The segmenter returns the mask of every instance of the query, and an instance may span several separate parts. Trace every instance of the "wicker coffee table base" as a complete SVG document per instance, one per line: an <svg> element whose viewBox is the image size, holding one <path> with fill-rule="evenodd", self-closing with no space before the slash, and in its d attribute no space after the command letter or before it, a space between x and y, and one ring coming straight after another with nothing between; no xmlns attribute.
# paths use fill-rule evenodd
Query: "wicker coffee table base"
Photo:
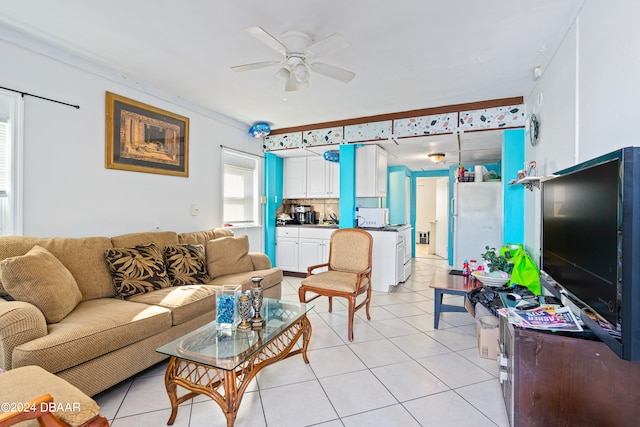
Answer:
<svg viewBox="0 0 640 427"><path fill-rule="evenodd" d="M233 426L244 392L251 381L263 368L278 361L298 354L302 355L304 362L308 364L307 350L311 334L311 325L307 317L303 316L280 334L258 352L247 359L236 370L226 370L176 357L171 357L165 375L165 385L171 403L172 411L167 424L172 425L176 418L179 405L201 394L207 395L219 405L225 414L228 427ZM191 391L183 396L178 397L177 392L177 385ZM293 349L301 336L303 340L301 348Z"/></svg>

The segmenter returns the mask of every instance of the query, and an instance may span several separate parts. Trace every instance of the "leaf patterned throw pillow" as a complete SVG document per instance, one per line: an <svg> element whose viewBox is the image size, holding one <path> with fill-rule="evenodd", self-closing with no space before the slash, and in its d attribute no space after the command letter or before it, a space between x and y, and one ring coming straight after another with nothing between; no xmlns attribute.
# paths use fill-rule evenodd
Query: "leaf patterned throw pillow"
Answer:
<svg viewBox="0 0 640 427"><path fill-rule="evenodd" d="M165 262L170 280L173 286L185 285L202 284L211 281L207 271L204 245L183 244L166 246L164 249Z"/></svg>
<svg viewBox="0 0 640 427"><path fill-rule="evenodd" d="M129 248L114 248L106 250L105 257L111 273L117 293L123 298L128 298L136 295L171 286L171 284L166 268L162 252L155 243L151 243L147 245L136 246Z"/></svg>

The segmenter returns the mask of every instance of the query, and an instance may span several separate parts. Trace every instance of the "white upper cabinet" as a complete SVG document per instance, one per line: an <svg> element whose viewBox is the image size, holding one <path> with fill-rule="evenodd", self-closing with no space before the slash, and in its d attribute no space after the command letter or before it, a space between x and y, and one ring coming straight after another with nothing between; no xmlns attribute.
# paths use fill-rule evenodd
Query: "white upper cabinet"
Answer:
<svg viewBox="0 0 640 427"><path fill-rule="evenodd" d="M385 150L376 145L366 145L356 148L356 197L386 197L387 191L387 154Z"/></svg>
<svg viewBox="0 0 640 427"><path fill-rule="evenodd" d="M307 157L292 157L283 159L283 198L287 199L296 198L307 198Z"/></svg>
<svg viewBox="0 0 640 427"><path fill-rule="evenodd" d="M339 193L340 171L339 164L325 160L323 156L310 156L308 157L297 157L285 158L283 161L283 198L287 199L300 198L339 198Z"/></svg>
<svg viewBox="0 0 640 427"><path fill-rule="evenodd" d="M313 156L307 158L307 195L311 198L335 198L339 197L339 183L340 175L339 164L325 160L323 156Z"/></svg>

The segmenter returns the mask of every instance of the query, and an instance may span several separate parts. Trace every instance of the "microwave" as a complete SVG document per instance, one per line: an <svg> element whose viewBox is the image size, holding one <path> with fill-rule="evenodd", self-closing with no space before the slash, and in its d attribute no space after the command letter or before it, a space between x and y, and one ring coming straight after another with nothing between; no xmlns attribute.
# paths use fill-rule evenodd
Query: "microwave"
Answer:
<svg viewBox="0 0 640 427"><path fill-rule="evenodd" d="M358 227L371 228L382 228L388 225L389 219L388 208L369 208L359 207L357 213L357 221Z"/></svg>

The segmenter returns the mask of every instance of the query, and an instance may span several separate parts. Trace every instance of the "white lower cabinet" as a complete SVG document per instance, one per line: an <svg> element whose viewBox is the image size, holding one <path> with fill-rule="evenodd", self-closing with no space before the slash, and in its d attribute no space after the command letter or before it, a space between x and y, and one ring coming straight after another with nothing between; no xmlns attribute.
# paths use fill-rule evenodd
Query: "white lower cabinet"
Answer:
<svg viewBox="0 0 640 427"><path fill-rule="evenodd" d="M330 237L334 229L327 229L308 227L277 227L276 262L276 266L285 271L306 273L309 266L320 264L324 263L328 261L330 241ZM317 273L322 270L316 270Z"/></svg>
<svg viewBox="0 0 640 427"><path fill-rule="evenodd" d="M278 267L285 271L298 271L298 263L299 259L298 250L298 227L276 227L276 263Z"/></svg>

